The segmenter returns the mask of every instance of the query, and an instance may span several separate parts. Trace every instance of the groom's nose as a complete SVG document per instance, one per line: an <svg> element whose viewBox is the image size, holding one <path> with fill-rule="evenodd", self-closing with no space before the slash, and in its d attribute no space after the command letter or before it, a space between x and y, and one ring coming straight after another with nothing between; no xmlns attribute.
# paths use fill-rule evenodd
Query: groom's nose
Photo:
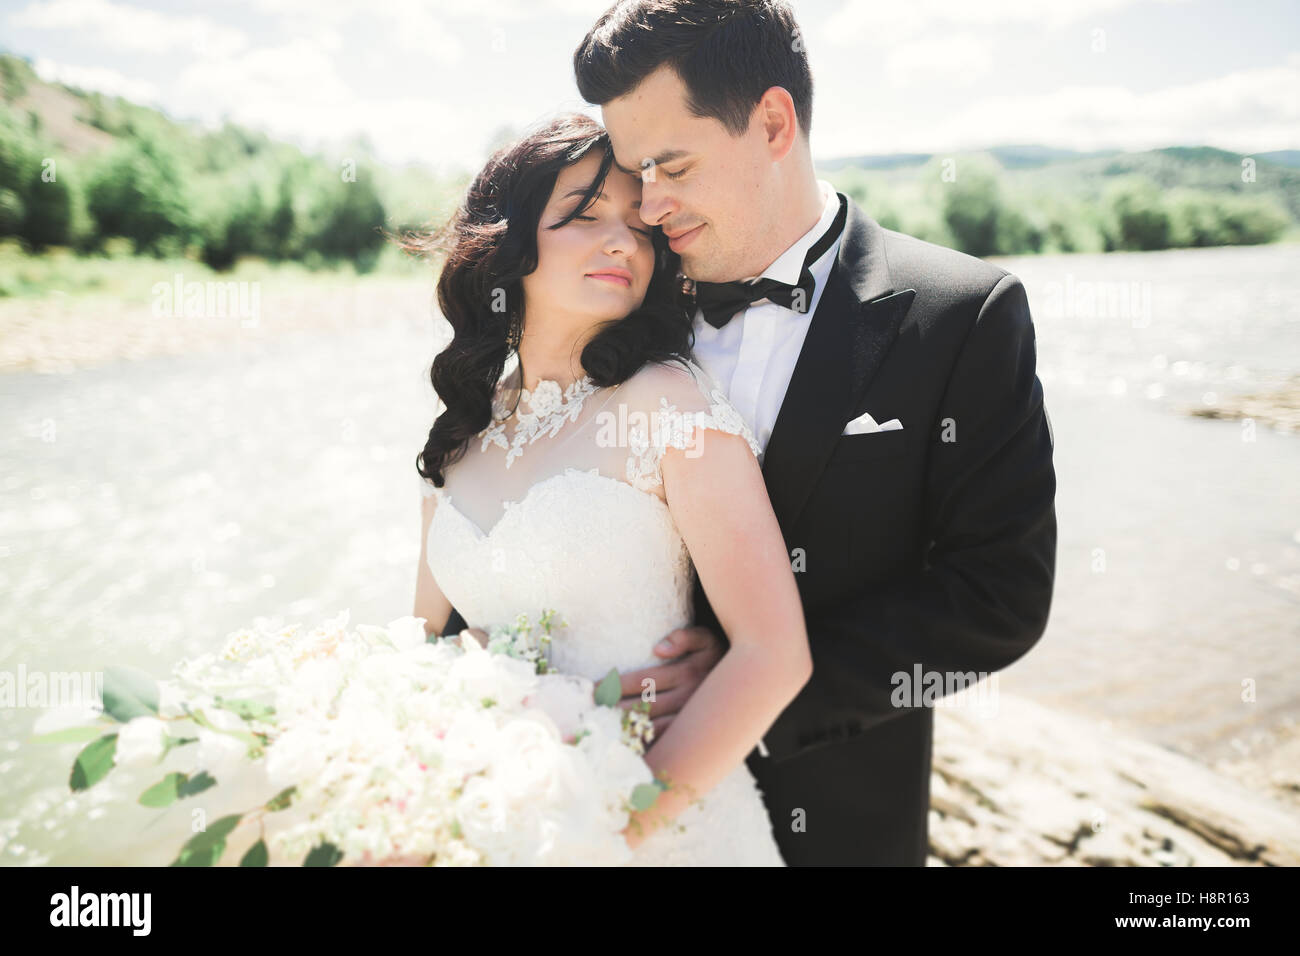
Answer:
<svg viewBox="0 0 1300 956"><path fill-rule="evenodd" d="M653 182L645 182L643 186L641 206L639 210L642 220L650 226L661 225L664 218L675 211L676 205L666 194L661 185Z"/></svg>

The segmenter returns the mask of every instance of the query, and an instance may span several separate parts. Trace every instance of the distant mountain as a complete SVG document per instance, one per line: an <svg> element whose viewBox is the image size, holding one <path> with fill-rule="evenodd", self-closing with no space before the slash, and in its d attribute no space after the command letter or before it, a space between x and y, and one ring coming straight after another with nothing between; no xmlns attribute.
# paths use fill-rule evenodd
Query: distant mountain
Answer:
<svg viewBox="0 0 1300 956"><path fill-rule="evenodd" d="M968 152L981 152L993 156L1005 169L1026 169L1079 161L1119 157L1133 157L1151 154L1163 154L1179 161L1204 162L1228 162L1237 166L1245 155L1207 146L1173 146L1147 151L1126 151L1115 149L1085 152L1031 144L998 146ZM895 153L862 155L820 160L814 165L829 172L851 167L863 169L886 170L922 166L936 155L931 153ZM1250 153L1253 158L1285 167L1300 168L1300 149ZM954 155L969 151L955 150L941 155Z"/></svg>
<svg viewBox="0 0 1300 956"><path fill-rule="evenodd" d="M918 153L900 153L896 154L866 155L815 161L817 168L833 171L851 167L866 169L892 169L924 165L931 158L932 154Z"/></svg>
<svg viewBox="0 0 1300 956"><path fill-rule="evenodd" d="M1295 168L1300 168L1300 150L1280 150L1256 154L1256 159L1263 159L1284 166Z"/></svg>

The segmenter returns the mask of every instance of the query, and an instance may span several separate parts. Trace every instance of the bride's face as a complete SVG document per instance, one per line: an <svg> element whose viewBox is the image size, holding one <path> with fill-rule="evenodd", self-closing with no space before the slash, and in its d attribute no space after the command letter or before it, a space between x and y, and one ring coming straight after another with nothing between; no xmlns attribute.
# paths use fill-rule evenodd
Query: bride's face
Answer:
<svg viewBox="0 0 1300 956"><path fill-rule="evenodd" d="M572 315L595 322L623 317L643 303L655 262L650 227L640 219L641 179L610 169L601 194L583 214L555 230L550 228L576 209L600 168L600 156L594 152L561 171L537 227L538 267L522 280L527 316L540 313Z"/></svg>

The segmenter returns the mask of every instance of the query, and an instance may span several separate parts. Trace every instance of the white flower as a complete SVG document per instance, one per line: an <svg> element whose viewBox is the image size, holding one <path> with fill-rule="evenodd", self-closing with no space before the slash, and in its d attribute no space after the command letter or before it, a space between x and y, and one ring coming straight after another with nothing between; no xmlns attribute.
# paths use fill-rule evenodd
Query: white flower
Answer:
<svg viewBox="0 0 1300 956"><path fill-rule="evenodd" d="M472 700L491 699L498 705L513 710L538 685L535 665L501 655L491 654L480 647L477 651L473 650L456 660L449 669L449 678L460 685L464 694Z"/></svg>
<svg viewBox="0 0 1300 956"><path fill-rule="evenodd" d="M306 727L299 729L290 729L277 738L269 748L266 757L266 771L269 778L276 787L282 788L309 781L322 771L326 762L325 741L315 728Z"/></svg>
<svg viewBox="0 0 1300 956"><path fill-rule="evenodd" d="M495 781L481 777L474 777L466 785L456 807L456 815L465 841L484 854L496 866L501 858L511 856L512 829L518 821L511 816L509 803Z"/></svg>
<svg viewBox="0 0 1300 956"><path fill-rule="evenodd" d="M410 616L405 616L390 622L388 626L388 635L399 650L404 650L427 643L428 639L425 630L425 619Z"/></svg>
<svg viewBox="0 0 1300 956"><path fill-rule="evenodd" d="M544 712L554 721L562 738L568 740L581 729L583 713L594 707L593 688L590 680L572 675L550 674L542 677L537 688L528 698L527 704Z"/></svg>
<svg viewBox="0 0 1300 956"><path fill-rule="evenodd" d="M465 775L478 773L490 765L494 759L497 742L497 729L494 720L483 711L462 711L457 713L443 740L443 764L450 773Z"/></svg>
<svg viewBox="0 0 1300 956"><path fill-rule="evenodd" d="M182 690L173 681L159 681L159 703L158 712L160 717L171 718L183 716L184 711L180 703L187 698Z"/></svg>
<svg viewBox="0 0 1300 956"><path fill-rule="evenodd" d="M219 708L213 708L205 713L205 717L217 730L201 727L198 732L198 740L196 762L199 769L205 770L218 779L225 773L233 771L244 762L248 747L246 742L221 730L248 731L244 720L235 714Z"/></svg>
<svg viewBox="0 0 1300 956"><path fill-rule="evenodd" d="M565 746L560 740L557 728L544 714L529 712L508 722L500 731L489 774L501 787L507 798L513 802L536 800L551 801L562 795L563 788L558 750Z"/></svg>
<svg viewBox="0 0 1300 956"><path fill-rule="evenodd" d="M132 767L143 767L155 764L161 757L166 749L165 739L167 735L166 724L161 720L153 717L141 716L132 719L119 731L115 752L114 762L117 766Z"/></svg>

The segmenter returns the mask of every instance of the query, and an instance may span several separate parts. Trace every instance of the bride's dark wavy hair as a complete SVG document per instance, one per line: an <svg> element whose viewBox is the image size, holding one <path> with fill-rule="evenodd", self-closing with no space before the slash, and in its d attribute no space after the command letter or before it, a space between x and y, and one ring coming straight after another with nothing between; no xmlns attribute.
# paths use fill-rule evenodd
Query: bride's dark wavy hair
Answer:
<svg viewBox="0 0 1300 956"><path fill-rule="evenodd" d="M524 311L523 279L538 265L537 231L560 171L595 151L602 157L599 170L576 209L550 229L560 228L587 210L599 195L615 158L607 132L590 117L577 112L560 115L495 153L473 181L449 222L431 234L409 235L398 244L407 251L421 254L446 253L437 288L437 304L454 332L450 342L434 359L429 378L445 409L435 419L422 452L416 458L417 471L437 487L443 487L446 468L462 458L470 440L482 432L492 421L492 399L509 357L507 338L512 317ZM648 361L684 361L694 344L690 312L676 281L681 258L671 251L661 228L652 229L655 267L642 305L627 316L603 322L581 351L581 366L599 388L622 384Z"/></svg>

